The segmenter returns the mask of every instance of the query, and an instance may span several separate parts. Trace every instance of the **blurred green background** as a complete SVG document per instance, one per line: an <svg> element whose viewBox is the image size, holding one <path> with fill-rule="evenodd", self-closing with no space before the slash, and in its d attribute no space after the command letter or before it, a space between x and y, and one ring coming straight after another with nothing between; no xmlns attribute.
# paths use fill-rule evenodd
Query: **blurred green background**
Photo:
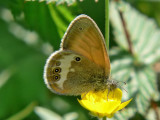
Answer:
<svg viewBox="0 0 160 120"><path fill-rule="evenodd" d="M81 2L78 0L75 2L71 0L57 0L54 2L51 0L41 2L37 1L11 0L1 0L0 3L0 120L10 119L11 120L40 120L38 119L47 120L74 120L72 119L81 120L94 120L98 119L89 115L87 110L81 107L77 101L77 97L67 96L60 96L50 92L44 83L43 76L43 71L46 60L51 53L55 50L58 50L60 45L61 39L71 21L79 14L86 14L95 20L101 31L105 36L105 0L100 0L96 2L93 0L85 0ZM137 0L116 1L112 0L110 3L110 50L109 50L112 68L112 75L114 79L127 82L126 86L122 85L122 88L126 89L128 93L124 92L123 100L126 100L132 97L133 99L130 105L126 109L119 112L111 119L134 120L138 119L141 120L159 120L160 118L159 80L160 66L160 13L159 15L160 7L160 1L145 0L141 1ZM128 48L127 40L119 13L120 11L122 12L132 44L134 53L132 55Z"/></svg>

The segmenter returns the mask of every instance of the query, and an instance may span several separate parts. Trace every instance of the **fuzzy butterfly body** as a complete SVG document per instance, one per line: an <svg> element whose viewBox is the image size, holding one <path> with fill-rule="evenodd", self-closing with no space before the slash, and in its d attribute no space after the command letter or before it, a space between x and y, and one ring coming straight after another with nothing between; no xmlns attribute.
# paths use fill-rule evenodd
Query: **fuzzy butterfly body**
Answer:
<svg viewBox="0 0 160 120"><path fill-rule="evenodd" d="M96 91L108 89L112 89L116 88L116 84L110 80L109 81L110 73L110 61L107 53L105 44L103 36L95 22L89 17L85 15L80 15L72 21L67 30L62 40L61 47L62 48L58 51L53 53L48 59L45 66L44 72L44 76L45 82L50 89L54 92L59 94L70 95L79 95L86 92L92 91Z"/></svg>

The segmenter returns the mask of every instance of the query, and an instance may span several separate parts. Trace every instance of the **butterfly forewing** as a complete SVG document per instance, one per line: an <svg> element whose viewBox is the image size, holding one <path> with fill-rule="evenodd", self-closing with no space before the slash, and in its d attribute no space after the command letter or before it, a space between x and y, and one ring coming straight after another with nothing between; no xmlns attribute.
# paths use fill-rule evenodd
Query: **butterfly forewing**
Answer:
<svg viewBox="0 0 160 120"><path fill-rule="evenodd" d="M110 62L106 49L103 36L95 22L89 17L85 15L81 15L71 22L71 23L69 27L62 40L62 49L65 50L69 50L74 51L86 57L98 65L104 68L105 75L108 76L109 76L110 72Z"/></svg>

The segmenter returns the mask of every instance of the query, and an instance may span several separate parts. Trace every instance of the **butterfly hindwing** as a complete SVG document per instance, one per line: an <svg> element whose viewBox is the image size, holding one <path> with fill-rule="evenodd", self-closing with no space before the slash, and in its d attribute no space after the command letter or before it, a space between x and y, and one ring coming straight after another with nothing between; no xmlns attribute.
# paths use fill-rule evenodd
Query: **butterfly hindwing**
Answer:
<svg viewBox="0 0 160 120"><path fill-rule="evenodd" d="M99 66L98 66L93 62L90 61L90 60L83 56L78 54L71 51L70 51L61 50L51 55L46 64L45 69L46 73L44 73L45 82L47 85L53 92L61 94L74 95L79 95L82 93L95 89L95 83L99 80L103 79L98 76L103 76L103 74L104 70Z"/></svg>

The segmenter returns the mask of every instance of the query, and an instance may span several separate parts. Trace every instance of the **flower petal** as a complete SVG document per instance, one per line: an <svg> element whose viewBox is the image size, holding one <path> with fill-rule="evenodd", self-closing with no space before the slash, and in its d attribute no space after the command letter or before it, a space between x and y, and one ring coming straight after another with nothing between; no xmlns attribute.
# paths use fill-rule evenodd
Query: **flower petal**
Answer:
<svg viewBox="0 0 160 120"><path fill-rule="evenodd" d="M131 99L125 102L121 103L121 104L117 109L115 112L120 110L124 108L126 106L131 102L132 98Z"/></svg>
<svg viewBox="0 0 160 120"><path fill-rule="evenodd" d="M108 98L105 99L117 101L121 101L122 95L122 91L118 88L115 89L109 92ZM108 93L108 92L107 91L107 93Z"/></svg>

